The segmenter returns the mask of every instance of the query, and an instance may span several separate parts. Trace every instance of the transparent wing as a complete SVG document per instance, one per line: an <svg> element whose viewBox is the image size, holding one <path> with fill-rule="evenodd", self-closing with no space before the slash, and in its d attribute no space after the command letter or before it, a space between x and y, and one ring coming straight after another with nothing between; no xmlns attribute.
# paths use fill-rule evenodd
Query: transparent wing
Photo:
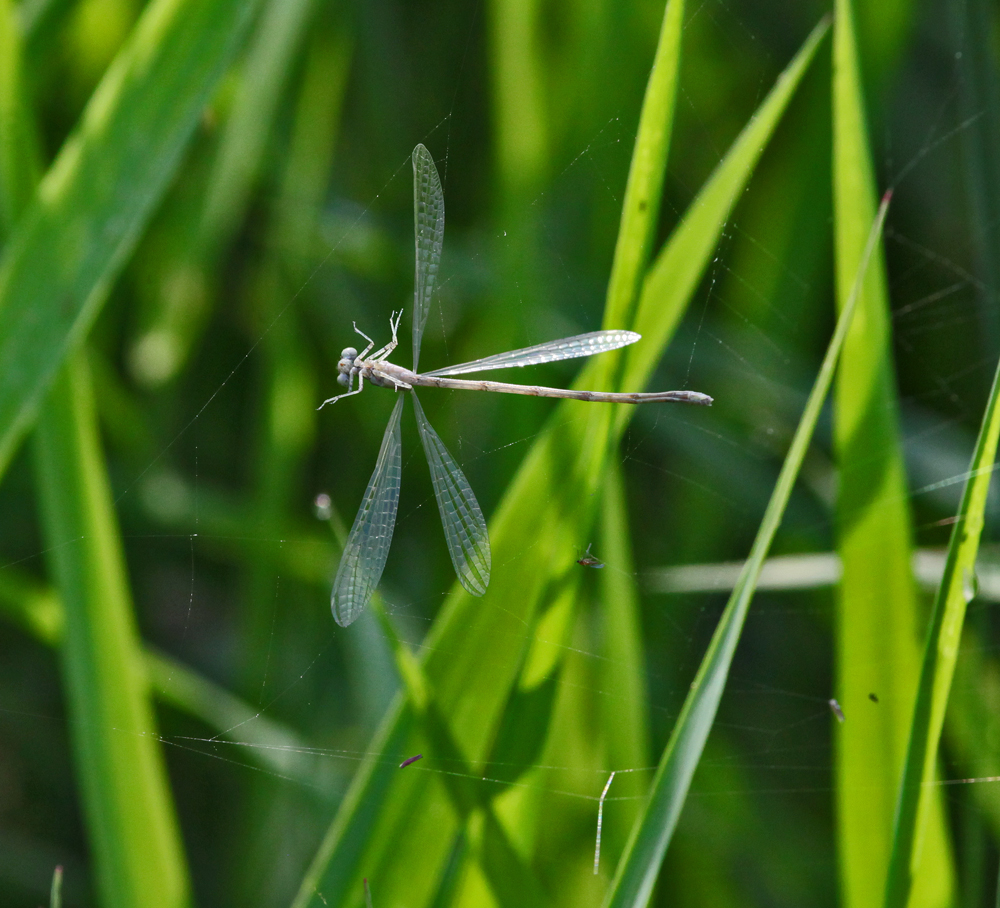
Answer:
<svg viewBox="0 0 1000 908"><path fill-rule="evenodd" d="M431 299L441 259L444 224L444 203L443 192L437 169L429 152L422 144L418 144L411 155L414 173L415 261L415 296L413 316L413 371L417 371L422 336L429 312Z"/></svg>
<svg viewBox="0 0 1000 908"><path fill-rule="evenodd" d="M442 377L512 367L520 367L592 355L617 349L635 343L642 335L626 330L603 330L578 335L488 357L424 373L425 375Z"/></svg>
<svg viewBox="0 0 1000 908"><path fill-rule="evenodd" d="M331 600L333 615L339 625L346 627L357 619L368 602L381 577L386 561L395 523L400 490L401 464L400 419L404 399L401 395L390 417L375 468L347 540L334 583Z"/></svg>
<svg viewBox="0 0 1000 908"><path fill-rule="evenodd" d="M473 595L483 596L489 583L491 567L491 553L485 519L467 479L429 423L414 393L413 399L419 431L429 467L448 548L458 578L464 588Z"/></svg>

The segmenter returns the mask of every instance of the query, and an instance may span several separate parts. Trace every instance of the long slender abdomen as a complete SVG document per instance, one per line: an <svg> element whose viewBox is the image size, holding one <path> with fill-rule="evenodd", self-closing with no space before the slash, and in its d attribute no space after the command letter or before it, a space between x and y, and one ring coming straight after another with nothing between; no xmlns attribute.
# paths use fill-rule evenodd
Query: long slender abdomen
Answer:
<svg viewBox="0 0 1000 908"><path fill-rule="evenodd" d="M638 392L604 392L584 390L561 389L501 382L468 380L420 375L409 378L412 384L459 390L473 390L598 402L629 403L633 404L659 402L685 402L708 406L714 402L710 396L696 391Z"/></svg>

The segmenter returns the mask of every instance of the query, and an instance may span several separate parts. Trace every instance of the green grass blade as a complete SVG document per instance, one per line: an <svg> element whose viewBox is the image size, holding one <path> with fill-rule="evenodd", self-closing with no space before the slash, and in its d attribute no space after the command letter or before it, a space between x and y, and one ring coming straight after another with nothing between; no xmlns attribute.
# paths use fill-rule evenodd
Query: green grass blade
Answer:
<svg viewBox="0 0 1000 908"><path fill-rule="evenodd" d="M38 156L35 125L29 118L25 104L22 44L16 7L12 0L0 0L0 237L6 239L26 206L36 186Z"/></svg>
<svg viewBox="0 0 1000 908"><path fill-rule="evenodd" d="M60 373L38 421L36 444L39 483L50 564L65 603L66 624L62 649L64 678L76 766L101 904L109 908L181 908L189 903L189 882L153 716L118 531L98 437L96 414L84 354L79 352Z"/></svg>
<svg viewBox="0 0 1000 908"><path fill-rule="evenodd" d="M544 56L541 45L541 3L537 0L499 0L489 5L491 62L494 75L494 121L499 181L508 200L534 193L549 162L549 133L544 93Z"/></svg>
<svg viewBox="0 0 1000 908"><path fill-rule="evenodd" d="M451 593L424 644L424 670L457 745L474 767L486 759L516 685L533 687L559 671L572 615L573 592L581 570L569 556L594 519L595 495L608 469L608 457L633 411L624 412L614 427L614 410L570 402L559 406L523 462L489 527L496 569L482 601L457 590ZM360 891L359 855L370 876L377 870L381 890L389 901L397 897L413 906L424 904L434 890L457 831L441 788L420 784L416 774L387 775L374 757L365 763L304 880L294 906L349 904L348 893ZM712 182L691 206L706 211L691 218L705 234L695 238L692 224L678 228L688 256L686 294L670 292L665 299L654 299L647 282L640 311L648 330L643 342L649 369L659 360L713 251L734 202L748 181L761 148L766 145L825 30L825 23L811 36L717 170ZM370 749L377 754L390 740L405 750L417 741L398 722L412 724L412 711L397 703ZM525 543L525 526L544 526L547 530ZM589 368L579 382L594 382Z"/></svg>
<svg viewBox="0 0 1000 908"><path fill-rule="evenodd" d="M658 767L648 804L628 843L605 904L606 908L636 908L647 904L714 719L757 580L785 510L815 428L822 407L826 399L872 253L880 237L889 201L886 197L870 232L867 248L861 260L852 295L842 312L770 499L741 578L731 596L694 681Z"/></svg>
<svg viewBox="0 0 1000 908"><path fill-rule="evenodd" d="M600 639L603 643L599 690L603 693L591 709L600 709L604 751L602 765L611 769L650 766L651 762L648 695L639 596L629 537L624 481L620 465L616 464L608 471L601 507L599 555L608 565L600 571ZM605 805L601 858L602 866L615 867L630 829L639 816L642 801L637 798ZM649 774L632 774L615 777L616 796L625 798L646 793L638 786L648 784Z"/></svg>
<svg viewBox="0 0 1000 908"><path fill-rule="evenodd" d="M97 434L97 418L84 354L78 354L71 368L64 370L53 400L42 419L37 446L45 525L49 538L52 567L70 604L69 616L48 596L35 597L33 631L62 639L63 670L77 767L102 902L110 906L156 905L180 908L189 902L189 881L165 770L157 744L148 687L143 675L120 543ZM19 94L19 49L6 2L0 9L0 38L5 56L0 65L5 90L16 94L0 102L4 228L10 229L35 189L37 162L34 126ZM61 904L61 869L57 869L52 885L51 904Z"/></svg>
<svg viewBox="0 0 1000 908"><path fill-rule="evenodd" d="M92 97L76 133L68 140L40 186L37 198L22 219L0 263L0 360L6 365L0 374L0 474L32 422L45 393L68 352L86 335L115 277L128 258L149 217L175 173L186 144L257 3L244 0L154 0L144 14Z"/></svg>
<svg viewBox="0 0 1000 908"><path fill-rule="evenodd" d="M896 815L893 844L886 887L885 908L905 908L921 878L921 869L934 846L933 840L925 841L927 824L934 821L934 805L940 797L939 789L934 786L937 752L960 644L967 604L976 594L975 570L990 484L994 471L1000 426L1000 370L998 366L969 469L969 475L951 535L944 573L934 604L924 654Z"/></svg>
<svg viewBox="0 0 1000 908"><path fill-rule="evenodd" d="M675 110L681 55L681 38L685 7L684 0L668 0L664 14L659 41L645 94L623 202L621 218L607 294L604 322L605 328L613 328L630 323L646 271L658 222Z"/></svg>
<svg viewBox="0 0 1000 908"><path fill-rule="evenodd" d="M846 340L835 393L834 440L838 465L838 548L842 565L837 614L837 699L852 720L837 729L837 808L842 888L847 908L871 905L872 893L883 892L889 858L896 792L903 763L919 669L918 599L912 573L911 519L903 458L891 345L889 309L884 262L878 255L868 272L853 326ZM838 306L843 306L852 286L878 196L869 149L851 2L840 0L836 5L833 88L835 265ZM930 823L918 905L948 905L952 877L939 795ZM880 709L865 709L869 692L878 693Z"/></svg>
<svg viewBox="0 0 1000 908"><path fill-rule="evenodd" d="M472 768L452 735L445 717L437 704L432 686L421 665L398 635L385 610L380 597L377 593L372 602L372 607L387 638L391 642L398 672L408 692L410 703L423 730L432 758L447 770L444 781L453 809L470 831L469 839L480 866L501 908L541 906L546 904L541 886L510 840L503 826L494 815L492 793L469 781L475 778Z"/></svg>

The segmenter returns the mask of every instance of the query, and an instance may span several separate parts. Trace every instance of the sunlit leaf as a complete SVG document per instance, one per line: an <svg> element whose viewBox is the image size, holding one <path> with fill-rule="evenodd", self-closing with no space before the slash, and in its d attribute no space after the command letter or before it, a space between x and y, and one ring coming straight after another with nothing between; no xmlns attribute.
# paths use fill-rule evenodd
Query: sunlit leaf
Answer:
<svg viewBox="0 0 1000 908"><path fill-rule="evenodd" d="M0 262L0 418L0 475L33 421L47 389L66 356L86 334L160 198L174 176L187 143L256 6L256 0L156 0L145 12L94 94L78 126L43 179L36 198L21 220Z"/></svg>

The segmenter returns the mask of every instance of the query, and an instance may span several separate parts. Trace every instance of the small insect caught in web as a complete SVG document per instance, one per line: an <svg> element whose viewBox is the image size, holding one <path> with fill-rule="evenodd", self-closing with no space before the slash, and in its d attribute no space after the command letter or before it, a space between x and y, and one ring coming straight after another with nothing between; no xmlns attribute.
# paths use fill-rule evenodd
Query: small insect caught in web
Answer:
<svg viewBox="0 0 1000 908"><path fill-rule="evenodd" d="M840 723L845 722L846 718L839 703L836 699L830 699L828 702L831 711L838 721Z"/></svg>
<svg viewBox="0 0 1000 908"><path fill-rule="evenodd" d="M399 764L399 768L404 768L414 763L422 758L422 754L418 754L408 758Z"/></svg>
<svg viewBox="0 0 1000 908"><path fill-rule="evenodd" d="M583 556L578 559L576 563L582 566L598 569L606 567L604 562L603 562L591 553L592 542L588 546Z"/></svg>

